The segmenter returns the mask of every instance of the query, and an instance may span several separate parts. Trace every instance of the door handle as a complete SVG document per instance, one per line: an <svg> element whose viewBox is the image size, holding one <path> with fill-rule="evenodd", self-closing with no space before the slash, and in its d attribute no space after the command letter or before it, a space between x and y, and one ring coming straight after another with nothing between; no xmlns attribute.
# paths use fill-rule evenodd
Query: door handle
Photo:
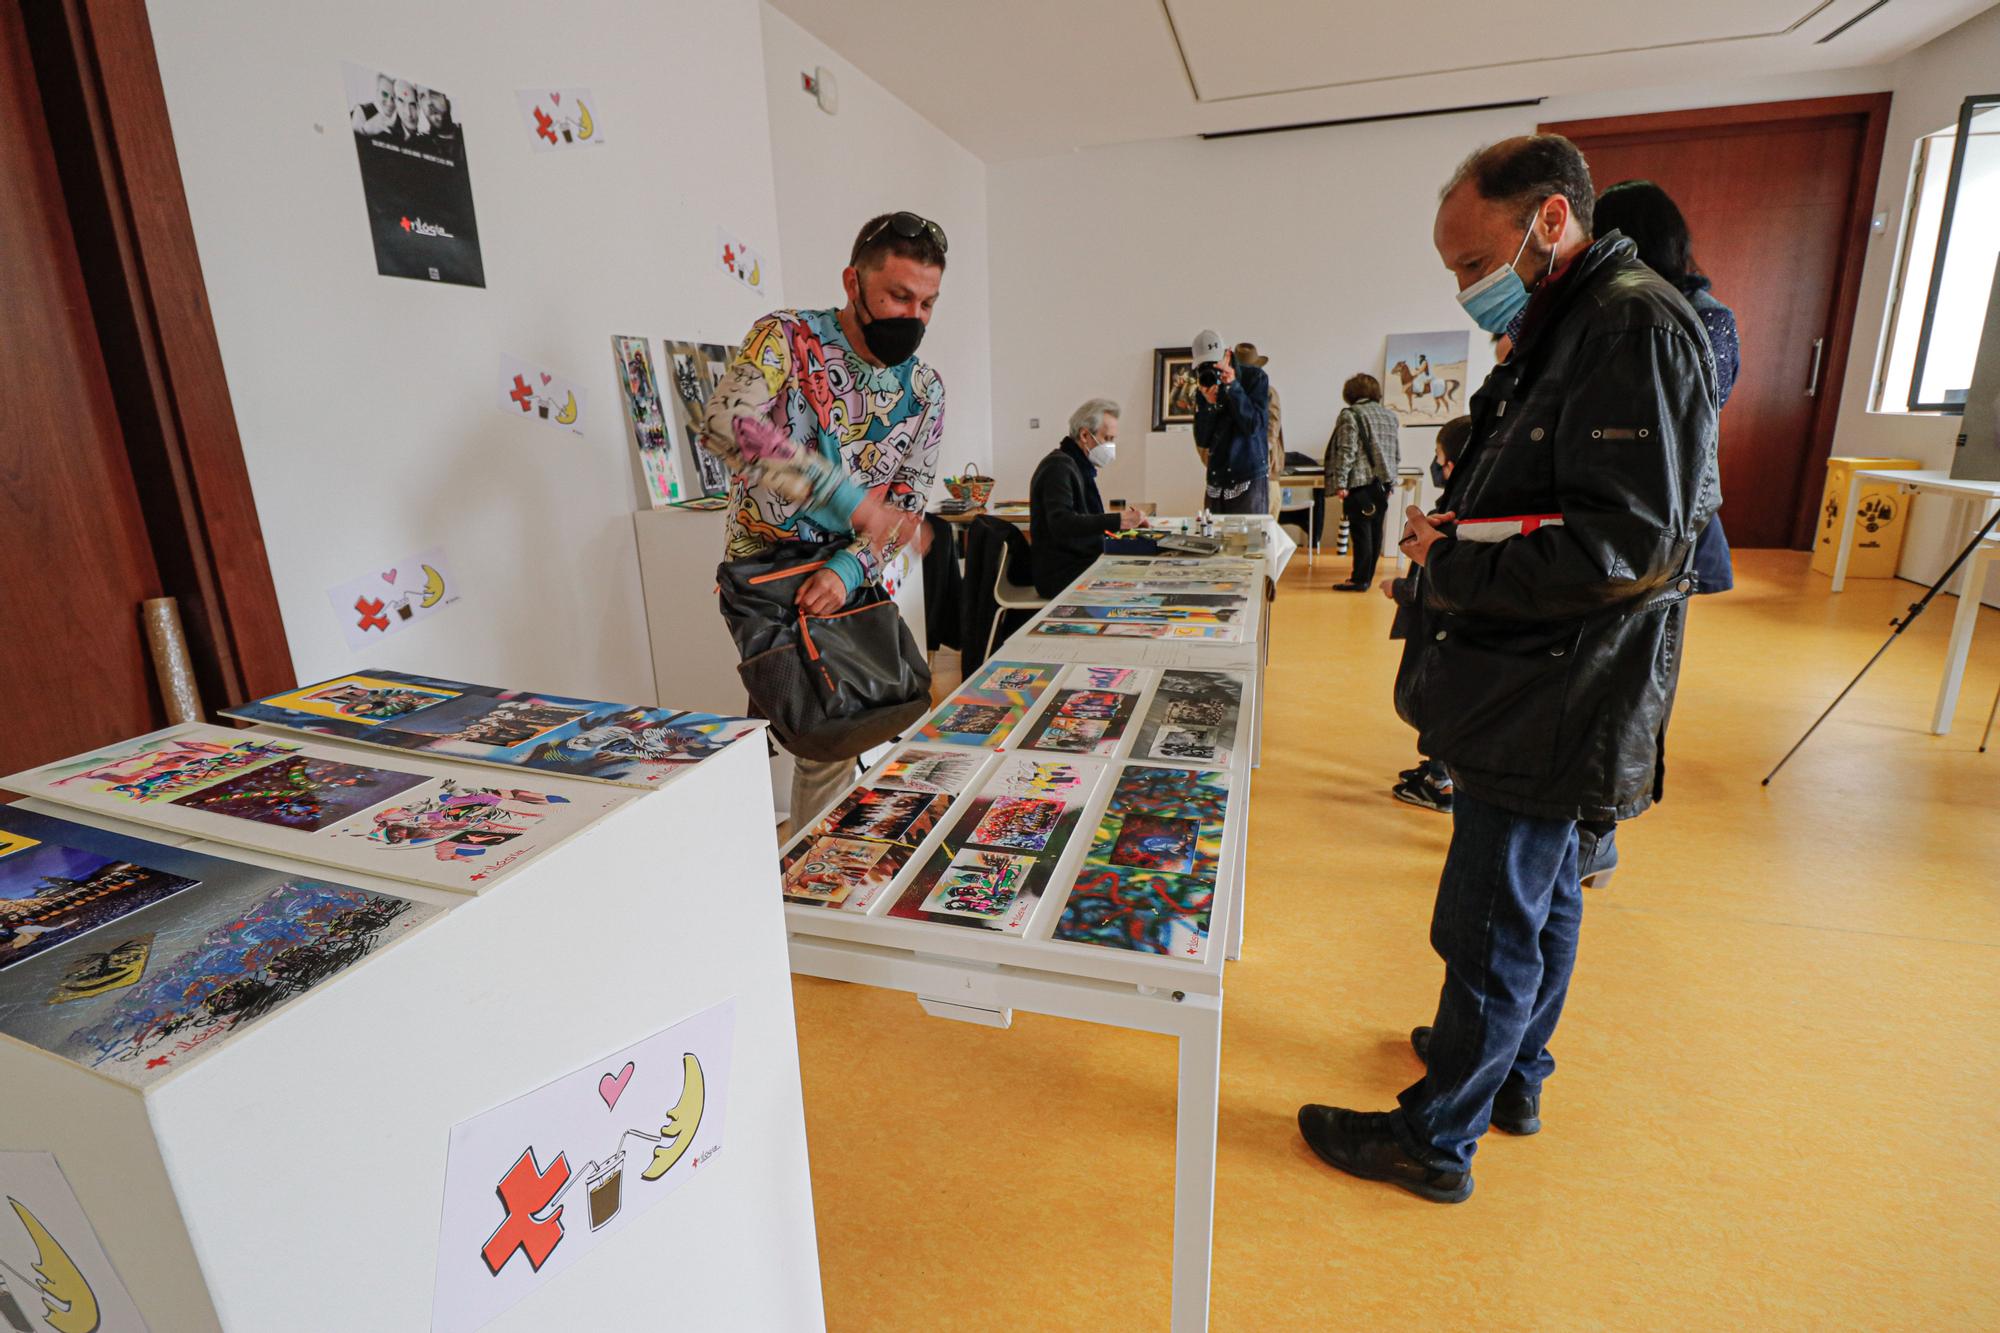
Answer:
<svg viewBox="0 0 2000 1333"><path fill-rule="evenodd" d="M1819 383L1825 339L1823 337L1813 339L1813 358L1809 384L1805 391L1805 396L1814 398Z"/></svg>

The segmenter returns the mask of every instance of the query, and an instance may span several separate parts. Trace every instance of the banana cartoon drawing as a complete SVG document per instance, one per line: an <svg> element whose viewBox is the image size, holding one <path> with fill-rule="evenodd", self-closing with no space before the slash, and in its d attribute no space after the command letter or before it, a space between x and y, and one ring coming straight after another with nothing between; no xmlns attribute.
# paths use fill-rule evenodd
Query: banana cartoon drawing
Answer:
<svg viewBox="0 0 2000 1333"><path fill-rule="evenodd" d="M447 590L443 576L434 568L426 564L421 567L426 579L421 606L427 608L434 606L445 594Z"/></svg>
<svg viewBox="0 0 2000 1333"><path fill-rule="evenodd" d="M34 1289L44 1298L43 1318L48 1327L58 1333L96 1333L102 1319L94 1292L64 1249L25 1205L9 1196L8 1201L37 1247L37 1262L32 1266L38 1279Z"/></svg>
<svg viewBox="0 0 2000 1333"><path fill-rule="evenodd" d="M705 1098L705 1081L699 1061L692 1052L684 1055L684 1091L679 1101L667 1114L661 1130L662 1137L672 1137L672 1144L654 1147L652 1162L642 1174L642 1179L649 1181L657 1180L673 1168L691 1146L702 1117Z"/></svg>
<svg viewBox="0 0 2000 1333"><path fill-rule="evenodd" d="M587 142L594 136L594 123L587 106L580 99L576 103L580 118L577 134L580 141Z"/></svg>
<svg viewBox="0 0 2000 1333"><path fill-rule="evenodd" d="M555 419L559 424L566 425L574 424L577 418L578 410L577 403L573 391L567 394L567 402Z"/></svg>
<svg viewBox="0 0 2000 1333"><path fill-rule="evenodd" d="M747 278L748 284L753 288L761 288L761 260L756 260Z"/></svg>

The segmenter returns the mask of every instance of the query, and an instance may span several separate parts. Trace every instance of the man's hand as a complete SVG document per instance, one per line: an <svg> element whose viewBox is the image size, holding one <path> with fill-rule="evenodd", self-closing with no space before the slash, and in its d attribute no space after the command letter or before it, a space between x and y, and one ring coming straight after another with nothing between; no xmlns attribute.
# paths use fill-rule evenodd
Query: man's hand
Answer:
<svg viewBox="0 0 2000 1333"><path fill-rule="evenodd" d="M1226 386L1235 382L1237 375L1232 362L1226 360L1218 364L1218 371L1222 385Z"/></svg>
<svg viewBox="0 0 2000 1333"><path fill-rule="evenodd" d="M1344 500L1348 497L1349 491L1345 488L1336 489L1335 493L1338 499Z"/></svg>
<svg viewBox="0 0 2000 1333"><path fill-rule="evenodd" d="M1418 566L1426 565L1431 547L1447 536L1441 526L1455 520L1455 513L1445 513L1427 517L1419 507L1412 505L1406 508L1406 528L1399 544L1402 551Z"/></svg>
<svg viewBox="0 0 2000 1333"><path fill-rule="evenodd" d="M920 554L928 548L929 532L923 516L890 505L871 494L854 511L851 521L856 532L868 539L871 548L879 553L891 544L902 545L915 544Z"/></svg>
<svg viewBox="0 0 2000 1333"><path fill-rule="evenodd" d="M1119 530L1128 530L1144 526L1145 521L1145 515L1135 507L1129 505L1124 507L1120 513Z"/></svg>
<svg viewBox="0 0 2000 1333"><path fill-rule="evenodd" d="M1396 596L1395 592L1396 578L1384 578L1379 585L1379 591L1387 598L1394 601Z"/></svg>
<svg viewBox="0 0 2000 1333"><path fill-rule="evenodd" d="M796 597L796 604L799 610L808 615L823 616L839 610L846 602L848 595L843 581L839 575L828 569L821 569L812 574L800 587Z"/></svg>

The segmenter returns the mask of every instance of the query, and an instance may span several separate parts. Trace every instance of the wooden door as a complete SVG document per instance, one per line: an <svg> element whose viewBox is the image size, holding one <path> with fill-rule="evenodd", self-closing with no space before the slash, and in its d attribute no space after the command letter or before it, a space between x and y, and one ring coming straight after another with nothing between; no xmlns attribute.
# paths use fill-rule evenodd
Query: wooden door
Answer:
<svg viewBox="0 0 2000 1333"><path fill-rule="evenodd" d="M39 130L45 116L17 5L0 4L0 122L18 129L0 136L0 396L0 775L157 727L164 722L140 622L140 603L160 587L49 141Z"/></svg>
<svg viewBox="0 0 2000 1333"><path fill-rule="evenodd" d="M1672 196L1689 222L1696 264L1713 279L1715 296L1736 313L1742 347L1739 375L1721 421L1721 472L1727 530L1732 544L1745 547L1809 547L1820 497L1851 329L1868 210L1875 190L1887 96L1705 110L1544 127L1570 136L1585 152L1598 190L1627 179L1652 179Z"/></svg>

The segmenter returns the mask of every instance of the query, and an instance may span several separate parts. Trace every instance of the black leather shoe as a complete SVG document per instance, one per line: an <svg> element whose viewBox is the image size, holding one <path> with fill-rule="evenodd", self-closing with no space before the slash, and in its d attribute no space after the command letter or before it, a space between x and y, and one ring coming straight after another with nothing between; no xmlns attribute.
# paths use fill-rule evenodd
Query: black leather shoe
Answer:
<svg viewBox="0 0 2000 1333"><path fill-rule="evenodd" d="M1335 583L1331 586L1333 591L1350 592L1367 592L1371 586L1366 583L1357 583L1349 580Z"/></svg>
<svg viewBox="0 0 2000 1333"><path fill-rule="evenodd" d="M1511 1074L1496 1095L1490 1118L1492 1128L1511 1135L1528 1136L1539 1132L1541 1125L1539 1114L1539 1093L1527 1092ZM1420 1060L1428 1067L1428 1051L1432 1030L1431 1026L1418 1026L1410 1032L1410 1045Z"/></svg>
<svg viewBox="0 0 2000 1333"><path fill-rule="evenodd" d="M1309 1104L1298 1111L1299 1132L1318 1157L1332 1166L1358 1178L1387 1182L1434 1203L1457 1203L1469 1198L1474 1188L1471 1173L1436 1170L1416 1160L1404 1150L1389 1125L1387 1113L1360 1113L1340 1108Z"/></svg>

